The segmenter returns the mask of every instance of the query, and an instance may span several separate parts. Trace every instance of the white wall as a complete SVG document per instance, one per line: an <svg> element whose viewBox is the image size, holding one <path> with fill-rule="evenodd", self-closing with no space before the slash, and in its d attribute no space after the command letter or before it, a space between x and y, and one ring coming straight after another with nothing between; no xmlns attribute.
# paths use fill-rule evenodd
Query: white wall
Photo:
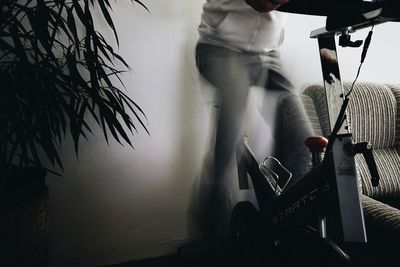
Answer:
<svg viewBox="0 0 400 267"><path fill-rule="evenodd" d="M100 134L90 137L90 142L82 142L79 161L75 157L72 147L66 146L64 152L65 172L64 177L49 176L48 182L51 194L50 235L51 266L96 266L170 254L174 253L179 245L188 240L190 225L186 214L193 184L200 169L208 139L213 107L213 98L208 87L200 82L194 63L194 48L197 37L197 29L203 0L183 0L143 1L150 10L150 14L138 5L132 7L128 0L119 1L115 6L115 20L120 33L120 53L133 68L133 72L124 77L128 93L144 110L148 119L149 136L141 130L134 143L135 149L120 146L112 141L108 146ZM323 18L291 15L288 22L286 42L282 49L282 58L296 85L299 89L306 84L321 81L316 41L308 38L310 31L323 25ZM400 28L393 25L376 26L369 54L359 80L393 82L399 82L397 64L399 60ZM343 80L352 80L358 66L360 50L339 51L339 59L342 65ZM268 144L274 141L268 136L269 127L260 123L261 137L266 144L265 153L269 151ZM367 33L363 31L358 36L364 37ZM253 123L261 121L257 116ZM262 148L258 153L263 154Z"/></svg>
<svg viewBox="0 0 400 267"><path fill-rule="evenodd" d="M286 39L282 49L282 58L292 76L295 85L299 88L310 82L320 82L320 67L316 40L309 38L309 34L313 30L324 26L325 19L323 17L299 15L290 14L286 32ZM400 24L392 22L375 26L369 50L361 72L358 81L395 82L399 82L399 73L397 63L400 58L400 53L398 48L400 43ZM361 48L344 48L338 47L338 58L343 81L352 81L355 77L360 60ZM364 40L370 29L364 29L352 34L352 40Z"/></svg>

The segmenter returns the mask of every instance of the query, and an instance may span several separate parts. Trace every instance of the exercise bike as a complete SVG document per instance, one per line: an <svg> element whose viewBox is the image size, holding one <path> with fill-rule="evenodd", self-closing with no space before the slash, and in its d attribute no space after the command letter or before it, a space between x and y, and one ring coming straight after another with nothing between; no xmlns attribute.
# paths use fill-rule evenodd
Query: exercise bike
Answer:
<svg viewBox="0 0 400 267"><path fill-rule="evenodd" d="M232 237L236 244L246 266L357 266L357 253L362 253L367 238L361 201L361 195L357 181L354 156L359 153L363 154L370 172L373 186L379 186L379 174L372 152L372 146L367 142L353 144L351 131L346 111L352 88L347 94L343 91L337 59L335 37L339 35L339 45L346 47L356 47L364 44L361 60L362 65L371 39L372 29L365 41L351 41L351 34L355 31L389 21L398 21L400 17L400 4L395 1L363 1L359 0L345 1L339 0L330 2L309 0L293 1L282 7L282 11L306 14L327 16L326 26L312 32L310 37L318 40L324 84L326 94L331 132L329 138L319 137L311 137L305 141L313 155L313 167L305 176L292 182L290 172L283 167L277 159L267 157L264 162L258 162L245 138L237 149L239 188L245 190L250 188L250 179L256 195L257 205L246 201L237 203L233 209L231 219ZM336 59L335 63L327 63L322 54L327 50ZM277 168L268 167L272 161Z"/></svg>

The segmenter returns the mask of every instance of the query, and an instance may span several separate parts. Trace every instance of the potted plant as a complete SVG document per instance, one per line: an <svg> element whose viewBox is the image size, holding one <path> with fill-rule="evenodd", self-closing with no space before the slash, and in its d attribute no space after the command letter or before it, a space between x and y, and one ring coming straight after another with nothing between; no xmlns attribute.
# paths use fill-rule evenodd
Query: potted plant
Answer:
<svg viewBox="0 0 400 267"><path fill-rule="evenodd" d="M124 59L115 52L112 46L98 30L94 17L95 13L101 17L114 35L117 45L118 37L110 12L112 7L109 0L0 0L0 172L0 236L0 261L8 266L40 266L46 264L45 249L47 242L46 232L48 200L48 192L44 178L47 172L63 169L60 147L65 136L71 134L77 154L79 149L79 140L92 132L89 120L96 122L101 128L106 141L111 137L115 138L118 142L131 144L132 136L140 126L148 132L143 122L145 116L140 107L121 89L122 83L120 75L130 69ZM139 0L129 0L133 3L137 3L146 8ZM29 225L29 230L18 228Z"/></svg>

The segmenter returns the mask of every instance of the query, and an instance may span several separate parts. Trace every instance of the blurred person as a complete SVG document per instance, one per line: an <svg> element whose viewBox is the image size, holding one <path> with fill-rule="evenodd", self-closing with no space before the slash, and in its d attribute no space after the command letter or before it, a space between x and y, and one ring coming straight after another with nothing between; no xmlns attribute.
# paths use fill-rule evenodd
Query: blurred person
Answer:
<svg viewBox="0 0 400 267"><path fill-rule="evenodd" d="M198 28L200 36L196 49L196 64L201 75L216 88L218 98L215 142L212 148L212 161L206 163L208 173L202 175L203 190L198 219L200 225L209 239L223 240L229 232L229 219L230 209L223 177L235 153L237 145L244 134L243 124L250 87L257 86L272 90L278 90L285 92L292 90L292 84L283 71L278 50L284 39L285 14L275 9L288 2L288 0L207 0L203 7L200 24Z"/></svg>

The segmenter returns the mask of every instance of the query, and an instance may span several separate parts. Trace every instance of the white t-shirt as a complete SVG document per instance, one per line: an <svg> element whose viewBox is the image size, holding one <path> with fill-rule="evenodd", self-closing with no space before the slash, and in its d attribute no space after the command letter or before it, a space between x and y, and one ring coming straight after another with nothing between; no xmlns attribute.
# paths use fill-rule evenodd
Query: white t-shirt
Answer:
<svg viewBox="0 0 400 267"><path fill-rule="evenodd" d="M201 18L201 23L198 28L200 36L200 42L212 44L225 47L236 50L241 50L255 52L269 51L277 49L283 43L284 35L285 13L274 11L263 13L258 12L248 5L242 0L207 0L203 7L203 12Z"/></svg>

